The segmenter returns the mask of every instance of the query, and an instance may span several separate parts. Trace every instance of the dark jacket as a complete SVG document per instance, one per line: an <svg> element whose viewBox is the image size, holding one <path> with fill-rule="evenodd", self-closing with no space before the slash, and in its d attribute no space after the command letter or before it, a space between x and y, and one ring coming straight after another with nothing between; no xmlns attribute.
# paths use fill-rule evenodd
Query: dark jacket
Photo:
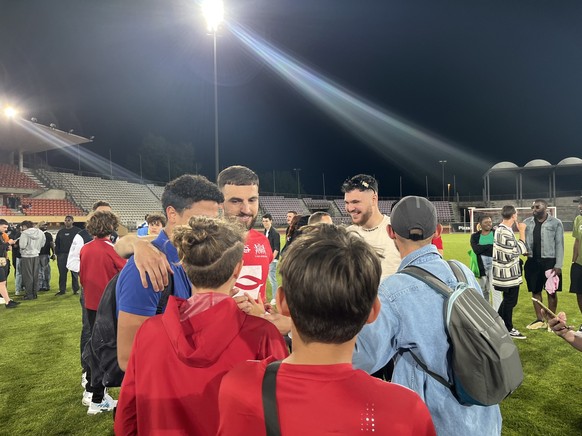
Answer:
<svg viewBox="0 0 582 436"><path fill-rule="evenodd" d="M269 233L267 237L269 241L272 251L277 251L277 255L275 256L273 260L278 260L280 252L280 236L277 230L272 226L271 227ZM266 231L265 229L265 233L266 235Z"/></svg>
<svg viewBox="0 0 582 436"><path fill-rule="evenodd" d="M485 256L492 257L493 255L493 244L481 245L479 243L480 236L482 231L479 230L471 235L470 242L472 249L475 253L477 257L478 264L481 276L482 277L486 274L481 256Z"/></svg>

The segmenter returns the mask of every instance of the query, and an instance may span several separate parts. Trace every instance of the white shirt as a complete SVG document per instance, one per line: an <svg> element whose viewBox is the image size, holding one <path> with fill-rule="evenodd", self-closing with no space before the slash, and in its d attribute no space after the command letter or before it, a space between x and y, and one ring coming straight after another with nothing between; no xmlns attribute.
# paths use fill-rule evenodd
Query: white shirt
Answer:
<svg viewBox="0 0 582 436"><path fill-rule="evenodd" d="M382 271L382 279L395 273L397 270L401 262L400 254L396 248L393 240L388 236L387 227L390 223L390 217L385 215L382 221L377 227L372 230L367 230L362 227L363 226L353 225L348 226L347 230L355 232L362 236L362 238L374 248L378 254L382 255L381 261Z"/></svg>

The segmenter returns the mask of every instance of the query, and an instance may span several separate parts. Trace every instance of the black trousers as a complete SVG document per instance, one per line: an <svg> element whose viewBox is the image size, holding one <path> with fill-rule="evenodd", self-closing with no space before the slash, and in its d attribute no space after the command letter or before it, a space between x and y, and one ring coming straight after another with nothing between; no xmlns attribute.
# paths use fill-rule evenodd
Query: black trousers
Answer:
<svg viewBox="0 0 582 436"><path fill-rule="evenodd" d="M89 366L86 376L87 380L86 391L93 393L92 398L92 403L101 403L104 397L105 391L105 387L101 384L94 386L91 382L91 370ZM86 311L91 331L92 331L95 322L97 311L86 309Z"/></svg>
<svg viewBox="0 0 582 436"><path fill-rule="evenodd" d="M514 287L506 288L495 287L496 290L503 292L503 299L501 305L499 306L498 313L503 320L508 331L511 331L513 328L513 324L512 320L513 310L516 305L518 300L519 290L519 285Z"/></svg>
<svg viewBox="0 0 582 436"><path fill-rule="evenodd" d="M67 277L69 271L66 266L68 254L57 254L57 262L59 273L59 292L66 292L67 282ZM79 289L78 273L71 271L72 281L72 288L74 293L78 293Z"/></svg>

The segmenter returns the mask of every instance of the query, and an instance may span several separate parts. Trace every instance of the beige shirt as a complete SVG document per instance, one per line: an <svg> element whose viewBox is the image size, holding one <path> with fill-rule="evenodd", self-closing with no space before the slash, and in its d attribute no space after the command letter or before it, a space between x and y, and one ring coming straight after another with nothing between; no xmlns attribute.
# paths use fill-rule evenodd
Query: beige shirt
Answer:
<svg viewBox="0 0 582 436"><path fill-rule="evenodd" d="M397 270L401 262L400 254L396 248L393 240L388 236L387 229L387 225L390 224L390 217L385 215L379 226L369 231L364 229L360 226L355 225L351 225L346 229L357 233L376 250L378 254L382 255L381 261L382 267L382 279L395 273Z"/></svg>

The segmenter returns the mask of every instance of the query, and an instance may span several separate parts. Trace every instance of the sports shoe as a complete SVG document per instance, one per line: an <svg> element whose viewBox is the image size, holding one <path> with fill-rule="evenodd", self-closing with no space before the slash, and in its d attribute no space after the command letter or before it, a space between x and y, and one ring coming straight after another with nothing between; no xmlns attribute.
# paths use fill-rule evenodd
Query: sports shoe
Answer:
<svg viewBox="0 0 582 436"><path fill-rule="evenodd" d="M547 327L547 323L544 321L539 319L532 322L526 326L527 329L532 330L540 329L544 329Z"/></svg>
<svg viewBox="0 0 582 436"><path fill-rule="evenodd" d="M83 391L82 403L83 405L89 407L91 404L92 396L92 392Z"/></svg>
<svg viewBox="0 0 582 436"><path fill-rule="evenodd" d="M60 291L56 293L55 296L65 295L65 292L64 291Z"/></svg>
<svg viewBox="0 0 582 436"><path fill-rule="evenodd" d="M6 302L4 298L2 297L0 297L0 304L6 304Z"/></svg>
<svg viewBox="0 0 582 436"><path fill-rule="evenodd" d="M5 304L6 309L13 308L17 307L20 303L13 300L10 300L9 302Z"/></svg>
<svg viewBox="0 0 582 436"><path fill-rule="evenodd" d="M103 399L101 403L95 403L91 402L88 408L87 413L89 415L95 415L104 412L113 411L117 404L117 400L113 400L111 397L106 394Z"/></svg>
<svg viewBox="0 0 582 436"><path fill-rule="evenodd" d="M581 332L582 332L582 324L581 324L578 331Z"/></svg>
<svg viewBox="0 0 582 436"><path fill-rule="evenodd" d="M509 332L509 336L514 339L526 339L526 337L517 330L514 328Z"/></svg>

